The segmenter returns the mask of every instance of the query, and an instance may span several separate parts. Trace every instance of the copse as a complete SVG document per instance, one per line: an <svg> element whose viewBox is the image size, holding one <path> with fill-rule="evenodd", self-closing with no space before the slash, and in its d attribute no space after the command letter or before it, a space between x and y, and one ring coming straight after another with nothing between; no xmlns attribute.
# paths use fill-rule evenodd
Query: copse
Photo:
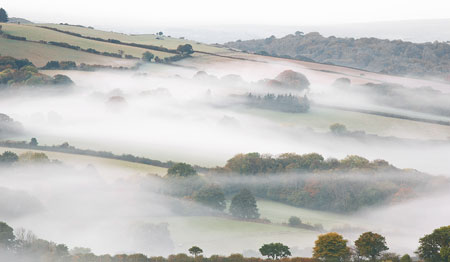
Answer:
<svg viewBox="0 0 450 262"><path fill-rule="evenodd" d="M13 163L18 161L19 159L18 155L16 153L9 151L5 151L4 153L0 155L0 165L5 165L7 166L12 164Z"/></svg>
<svg viewBox="0 0 450 262"><path fill-rule="evenodd" d="M222 189L219 186L215 185L209 185L200 189L199 191L195 192L193 197L195 201L196 201L204 205L216 210L223 211L226 207L225 196Z"/></svg>
<svg viewBox="0 0 450 262"><path fill-rule="evenodd" d="M151 60L155 57L154 54L150 53L152 52L147 51L145 52L144 52L142 56L142 60L146 62L151 62Z"/></svg>
<svg viewBox="0 0 450 262"><path fill-rule="evenodd" d="M9 20L7 12L4 10L6 9L0 8L0 22L5 23L7 23Z"/></svg>
<svg viewBox="0 0 450 262"><path fill-rule="evenodd" d="M178 52L184 55L188 55L193 53L194 51L192 45L188 44L183 44L185 45L179 45L177 48L177 52Z"/></svg>
<svg viewBox="0 0 450 262"><path fill-rule="evenodd" d="M170 177L189 177L197 175L197 171L190 165L185 163L177 163L168 169L167 176Z"/></svg>

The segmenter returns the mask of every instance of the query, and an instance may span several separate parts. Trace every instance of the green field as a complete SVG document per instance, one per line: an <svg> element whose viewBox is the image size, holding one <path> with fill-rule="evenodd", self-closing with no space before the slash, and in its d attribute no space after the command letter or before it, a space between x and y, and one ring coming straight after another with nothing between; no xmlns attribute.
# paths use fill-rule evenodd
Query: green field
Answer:
<svg viewBox="0 0 450 262"><path fill-rule="evenodd" d="M84 36L94 37L98 37L104 39L115 39L127 43L132 43L145 44L157 46L161 46L165 47L169 49L176 49L178 45L185 44L191 44L194 50L199 51L215 53L218 53L226 51L226 49L216 47L188 40L165 36L159 37L163 39L157 39L157 36L154 34L145 34L131 35L120 33L103 31L99 30L91 29L84 27L54 24L41 24L44 26L55 28L60 30L73 32L78 33Z"/></svg>
<svg viewBox="0 0 450 262"><path fill-rule="evenodd" d="M136 61L103 56L74 50L50 45L6 39L0 37L0 55L9 56L19 59L28 59L39 67L44 66L49 61L55 60L64 61L73 61L77 63L97 64L101 65L124 66L133 66Z"/></svg>
<svg viewBox="0 0 450 262"><path fill-rule="evenodd" d="M109 169L113 169L116 168L124 171L124 175L143 174L155 174L163 176L167 173L167 169L165 168L154 166L131 162L113 159L81 155L56 152L42 151L37 150L21 149L0 147L0 152L9 151L15 152L17 154L21 154L28 151L45 153L51 160L55 159L63 162L64 163L78 165L86 165L91 164L95 166L101 173L105 172L107 173Z"/></svg>
<svg viewBox="0 0 450 262"><path fill-rule="evenodd" d="M62 42L81 47L83 49L93 48L98 51L103 52L118 53L119 50L124 51L124 54L132 55L140 58L144 52L149 51L146 49L122 45L111 43L92 40L87 39L66 34L42 28L32 25L3 24L2 24L4 32L11 35L25 37L29 40L34 41L39 41L41 40L49 42L49 41ZM163 58L172 56L174 54L152 50L151 51L154 55Z"/></svg>
<svg viewBox="0 0 450 262"><path fill-rule="evenodd" d="M408 120L347 111L335 109L319 108L313 106L308 113L304 114L279 112L267 110L255 109L245 110L247 113L272 120L287 126L309 127L319 132L328 132L330 124L337 123L344 124L350 131L364 131L370 134L374 134L382 136L393 136L402 138L417 139L439 139L444 140L448 139L450 132L450 126L441 125Z"/></svg>

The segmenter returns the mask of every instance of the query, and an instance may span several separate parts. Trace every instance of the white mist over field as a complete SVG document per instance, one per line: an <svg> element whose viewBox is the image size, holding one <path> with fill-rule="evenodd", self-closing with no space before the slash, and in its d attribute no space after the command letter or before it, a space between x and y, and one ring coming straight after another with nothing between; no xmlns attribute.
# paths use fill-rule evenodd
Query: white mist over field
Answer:
<svg viewBox="0 0 450 262"><path fill-rule="evenodd" d="M258 84L259 80L272 78L288 68L304 73L312 84L307 94L310 99L328 105L342 105L374 110L382 108L364 94L342 94L331 88L331 84L344 74L330 74L277 60L274 64L237 62L196 65L191 61L197 68L189 67L182 61L177 67L158 65L145 66L138 71L114 71L80 72L75 71L47 72L68 74L76 83L69 92L28 92L10 93L0 98L0 112L7 114L24 126L26 133L21 139L37 138L40 144L57 145L67 142L78 148L127 153L163 161L173 160L210 167L223 166L228 159L238 153L257 152L277 155L286 152L305 153L316 152L326 157L343 158L347 155L361 155L371 160L384 159L401 168L411 168L437 175L449 176L450 164L447 160L450 150L450 126L425 123L312 107L309 113L286 113L249 108L242 104L242 95L249 93L264 94L268 92L304 95L304 91L272 89ZM165 255L186 251L192 244L205 247L205 254L227 254L244 251L242 247L255 251L265 242L282 242L296 249L297 254L308 256L318 233L267 227L261 232L250 231L255 225L249 223L247 231L242 232L233 221L220 224L224 218L211 219L177 215L180 209L191 208L186 202L158 194L157 190L160 180L156 177L145 177L141 174L125 173L115 168L99 168L81 163L75 166L68 165L40 167L18 167L0 170L0 188L4 197L0 203L0 218L9 219L11 226L29 228L40 237L69 245L87 247L98 253L141 252L150 255ZM324 222L326 230L343 228L344 237L353 241L363 230L374 230L386 236L388 244L394 252L413 253L421 236L450 221L450 213L446 207L450 196L439 192L434 195L395 205L366 210L350 215L325 214ZM369 137L341 137L330 134L328 125L341 121L352 131L365 131ZM430 82L414 82L394 77L390 79L414 88ZM349 70L347 74L356 85L366 81ZM21 201L20 209L14 210L9 201ZM209 75L197 74L197 70L205 70ZM445 90L445 86L437 84L435 88ZM391 111L399 113L397 109L387 107ZM345 231L347 225L351 225L350 232Z"/></svg>

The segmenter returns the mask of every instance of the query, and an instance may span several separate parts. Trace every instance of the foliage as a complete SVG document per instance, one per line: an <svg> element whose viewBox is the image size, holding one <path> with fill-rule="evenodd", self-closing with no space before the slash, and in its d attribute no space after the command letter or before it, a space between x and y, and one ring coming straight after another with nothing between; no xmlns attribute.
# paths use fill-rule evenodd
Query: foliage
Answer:
<svg viewBox="0 0 450 262"><path fill-rule="evenodd" d="M410 256L408 255L410 254L406 254L404 255L400 258L400 262L412 262L412 260Z"/></svg>
<svg viewBox="0 0 450 262"><path fill-rule="evenodd" d="M278 260L279 258L283 258L288 256L292 256L288 246L286 246L281 243L271 243L269 244L264 244L259 250L262 256L266 256L273 259Z"/></svg>
<svg viewBox="0 0 450 262"><path fill-rule="evenodd" d="M53 78L49 76L39 73L38 69L31 63L27 59L21 60L10 57L0 57L0 85L13 86L34 86L57 85L69 85L74 82L68 77L63 75L57 75ZM67 61L69 62L61 62L63 66L72 66L73 62ZM52 61L47 64L47 66L52 67L56 66L56 61ZM60 66L58 62L58 67Z"/></svg>
<svg viewBox="0 0 450 262"><path fill-rule="evenodd" d="M313 257L327 262L337 262L344 261L350 254L350 250L347 246L347 240L343 239L343 237L337 233L330 233L319 235L318 239L315 241L315 245L313 249Z"/></svg>
<svg viewBox="0 0 450 262"><path fill-rule="evenodd" d="M183 44L185 45L179 45L177 48L177 52L182 53L180 54L188 55L193 53L194 51L192 45L188 44Z"/></svg>
<svg viewBox="0 0 450 262"><path fill-rule="evenodd" d="M255 219L259 218L260 214L259 214L256 202L256 200L252 194L249 190L244 188L237 194L232 198L232 201L230 207L230 212L233 216L244 219Z"/></svg>
<svg viewBox="0 0 450 262"><path fill-rule="evenodd" d="M194 193L194 200L202 204L211 208L216 209L220 211L223 211L226 207L225 197L223 191L219 186L215 185L209 185L202 188L198 191Z"/></svg>
<svg viewBox="0 0 450 262"><path fill-rule="evenodd" d="M426 262L450 262L450 226L445 226L434 230L431 234L426 235L419 240L419 247L417 252L420 258L421 258Z"/></svg>
<svg viewBox="0 0 450 262"><path fill-rule="evenodd" d="M291 216L288 221L289 226L296 227L301 225L302 223L301 219L300 218L295 216Z"/></svg>
<svg viewBox="0 0 450 262"><path fill-rule="evenodd" d="M263 97L249 93L246 97L246 104L252 107L254 107L271 110L286 112L295 113L303 113L308 111L310 107L310 103L308 98L306 96L302 97L298 97L290 94L283 94L277 95L269 93L263 96Z"/></svg>
<svg viewBox="0 0 450 262"><path fill-rule="evenodd" d="M336 135L342 135L347 133L348 131L345 125L339 123L335 123L331 125L330 126L329 128L332 133Z"/></svg>
<svg viewBox="0 0 450 262"><path fill-rule="evenodd" d="M369 232L365 232L355 241L355 245L357 249L357 251L361 256L369 258L373 261L375 262L378 256L380 256L381 252L388 250L388 247L386 246L386 242L384 237L376 233Z"/></svg>
<svg viewBox="0 0 450 262"><path fill-rule="evenodd" d="M35 152L28 151L20 155L19 156L19 161L23 163L49 163L50 161L48 157L45 153Z"/></svg>
<svg viewBox="0 0 450 262"><path fill-rule="evenodd" d="M228 47L235 48L249 52L259 53L263 52L268 55L285 57L303 60L303 58L319 62L362 69L374 72L380 72L388 74L399 75L432 76L444 77L450 73L450 45L444 42L422 43L415 43L398 40L391 41L373 38L364 38L356 39L352 38L324 37L317 33L310 33L303 35L299 34L295 35L291 34L281 38L275 38L268 41L264 39L232 42L224 44Z"/></svg>
<svg viewBox="0 0 450 262"><path fill-rule="evenodd" d="M195 176L197 175L197 171L190 165L185 163L177 163L168 169L167 176L170 177L186 177Z"/></svg>
<svg viewBox="0 0 450 262"><path fill-rule="evenodd" d="M9 18L8 20L8 15L6 11L4 10L6 9L0 8L0 21L1 23L5 23L8 22Z"/></svg>
<svg viewBox="0 0 450 262"><path fill-rule="evenodd" d="M190 254L194 255L196 257L202 253L203 253L203 250L200 248L196 246L192 246L194 247L189 248L189 250L188 250Z"/></svg>
<svg viewBox="0 0 450 262"><path fill-rule="evenodd" d="M5 223L0 221L0 247L10 247L15 239L15 234L14 236L13 230L10 226Z"/></svg>
<svg viewBox="0 0 450 262"><path fill-rule="evenodd" d="M142 60L146 62L151 62L151 60L155 57L154 54L150 53L152 52L147 51L145 52L144 52L142 56Z"/></svg>
<svg viewBox="0 0 450 262"><path fill-rule="evenodd" d="M18 155L10 151L4 151L0 156L0 165L11 165L13 163L18 161L19 159Z"/></svg>

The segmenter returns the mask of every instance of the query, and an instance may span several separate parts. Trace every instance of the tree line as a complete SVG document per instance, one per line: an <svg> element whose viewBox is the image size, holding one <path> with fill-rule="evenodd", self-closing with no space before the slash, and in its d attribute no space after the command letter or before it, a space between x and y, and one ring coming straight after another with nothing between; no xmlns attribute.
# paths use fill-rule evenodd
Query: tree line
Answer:
<svg viewBox="0 0 450 262"><path fill-rule="evenodd" d="M208 257L202 256L203 250L197 246L193 246L187 250L193 257L182 253L166 257L148 257L142 254L95 255L87 248L75 248L71 250L64 244L59 244L38 238L32 232L21 229L15 231L6 222L0 222L0 259L4 259L28 262L145 262L263 262L262 258L247 258L239 254L233 254L227 257L215 255ZM292 255L289 247L281 243L271 243L265 244L259 249L261 256L265 256L269 260L279 260L283 262L356 262L366 261L375 262L379 261L388 262L412 262L413 260L409 254L401 256L394 253L387 253L388 248L385 237L375 232L368 232L362 233L352 247L348 246L348 240L338 233L331 232L319 235L314 244L312 258L288 257ZM422 262L450 262L450 226L443 226L419 239L419 247L415 253Z"/></svg>

